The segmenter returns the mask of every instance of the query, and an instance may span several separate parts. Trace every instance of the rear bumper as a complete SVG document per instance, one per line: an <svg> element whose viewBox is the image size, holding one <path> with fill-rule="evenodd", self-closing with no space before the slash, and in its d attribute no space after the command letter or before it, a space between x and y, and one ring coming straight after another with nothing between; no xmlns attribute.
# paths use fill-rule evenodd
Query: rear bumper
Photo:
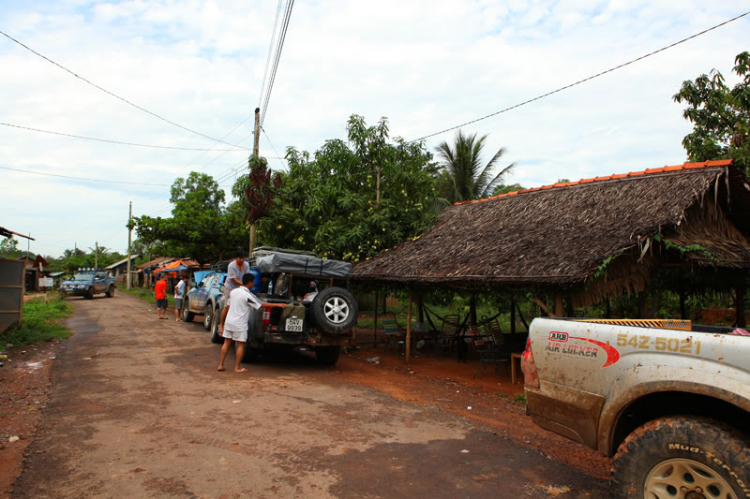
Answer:
<svg viewBox="0 0 750 499"><path fill-rule="evenodd" d="M597 448L597 431L599 419L605 398L599 395L549 383L542 383L541 389L526 387L525 391L527 402L527 408L535 424L539 426L595 449Z"/></svg>

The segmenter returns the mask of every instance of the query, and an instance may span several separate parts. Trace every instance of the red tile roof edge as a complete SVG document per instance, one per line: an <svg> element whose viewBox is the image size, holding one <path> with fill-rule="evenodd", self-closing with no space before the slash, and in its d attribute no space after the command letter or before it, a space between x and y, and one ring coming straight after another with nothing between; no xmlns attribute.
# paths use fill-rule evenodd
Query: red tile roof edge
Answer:
<svg viewBox="0 0 750 499"><path fill-rule="evenodd" d="M728 166L734 162L731 158L724 160L712 160L701 162L691 163L687 162L681 165L670 166L666 166L659 168L646 169L642 171L626 173L627 174L615 174L608 176L583 179L574 182L558 183L533 188L523 189L476 200L458 202L454 203L454 206L481 202L521 194L556 188L562 188L582 184L633 177L637 177L660 173L669 173L673 172L711 167Z"/></svg>

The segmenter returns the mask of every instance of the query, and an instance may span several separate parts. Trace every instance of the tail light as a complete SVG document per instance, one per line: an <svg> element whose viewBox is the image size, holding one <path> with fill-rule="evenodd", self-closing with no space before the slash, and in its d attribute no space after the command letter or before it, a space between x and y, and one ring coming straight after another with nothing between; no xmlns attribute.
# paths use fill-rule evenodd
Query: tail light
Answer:
<svg viewBox="0 0 750 499"><path fill-rule="evenodd" d="M271 323L271 308L263 308L262 317L262 324L265 325L270 325Z"/></svg>
<svg viewBox="0 0 750 499"><path fill-rule="evenodd" d="M534 360L530 339L529 337L527 340L526 348L523 354L521 364L522 371L524 375L524 379L525 385L534 388L539 388L540 384L538 375Z"/></svg>

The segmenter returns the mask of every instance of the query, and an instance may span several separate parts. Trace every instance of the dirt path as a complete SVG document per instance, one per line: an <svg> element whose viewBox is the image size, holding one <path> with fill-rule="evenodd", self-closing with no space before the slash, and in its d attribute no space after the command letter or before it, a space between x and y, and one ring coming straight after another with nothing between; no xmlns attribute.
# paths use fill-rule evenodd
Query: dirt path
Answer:
<svg viewBox="0 0 750 499"><path fill-rule="evenodd" d="M533 448L569 447L577 452L588 452L560 439L519 445L529 427L514 433L513 420L494 426L492 417L503 411L522 421L519 405L479 392L469 394L480 401L477 414L462 415L461 380L437 384L427 372L410 374L395 363L372 367L359 357L343 358L336 368L323 368L306 358L287 359L249 366L249 374L216 373L218 346L212 345L201 325L158 320L151 306L130 296L118 295L113 299L75 300L75 313L71 323L76 335L65 343L53 364L50 396L33 442L29 445L24 469L14 488L13 497L393 497L397 496L440 497L606 497L607 482L549 457L554 453ZM414 379L401 384L392 377ZM458 399L447 396L458 389Z"/></svg>

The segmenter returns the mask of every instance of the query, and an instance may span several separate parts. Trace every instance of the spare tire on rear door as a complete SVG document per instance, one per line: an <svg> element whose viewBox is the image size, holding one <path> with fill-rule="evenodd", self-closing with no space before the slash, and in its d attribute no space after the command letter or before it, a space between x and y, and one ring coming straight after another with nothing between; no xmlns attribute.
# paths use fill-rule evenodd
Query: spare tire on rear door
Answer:
<svg viewBox="0 0 750 499"><path fill-rule="evenodd" d="M354 327L358 316L358 305L352 294L343 288L335 287L331 287L323 290L316 296L311 305L311 309L315 320L319 327L326 332L334 334L340 334L350 330Z"/></svg>

